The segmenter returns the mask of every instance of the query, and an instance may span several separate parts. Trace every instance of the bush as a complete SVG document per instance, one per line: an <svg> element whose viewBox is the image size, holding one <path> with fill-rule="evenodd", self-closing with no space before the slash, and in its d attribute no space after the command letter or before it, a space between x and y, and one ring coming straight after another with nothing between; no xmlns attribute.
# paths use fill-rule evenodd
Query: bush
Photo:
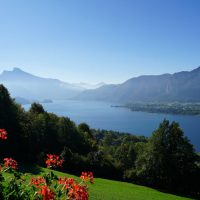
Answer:
<svg viewBox="0 0 200 200"><path fill-rule="evenodd" d="M0 166L0 199L13 200L34 200L38 199L49 200L59 199L80 200L88 200L89 197L87 181L93 184L94 183L93 172L82 172L81 177L80 175L81 183L72 178L61 177L57 177L53 172L47 173L45 175L31 178L30 182L27 184L28 181L25 174L21 173L17 171L18 167L17 161L11 158L4 158L4 162L2 166ZM54 169L62 167L64 161L59 155L51 154L47 154L47 158L45 162L48 168L54 168ZM7 140L7 133L4 129L0 129L0 140ZM5 178L5 173L11 173L13 176Z"/></svg>

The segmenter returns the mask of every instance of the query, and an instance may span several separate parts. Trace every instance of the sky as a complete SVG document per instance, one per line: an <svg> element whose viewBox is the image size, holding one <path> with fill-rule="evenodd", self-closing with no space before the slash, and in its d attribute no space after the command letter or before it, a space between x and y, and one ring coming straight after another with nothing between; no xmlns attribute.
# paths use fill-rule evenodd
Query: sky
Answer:
<svg viewBox="0 0 200 200"><path fill-rule="evenodd" d="M79 82L96 83L100 82L113 83L120 83L130 78L141 75L171 73L193 69L200 66L200 0L31 0L0 0L0 72L17 67L38 76L56 78L71 83Z"/></svg>

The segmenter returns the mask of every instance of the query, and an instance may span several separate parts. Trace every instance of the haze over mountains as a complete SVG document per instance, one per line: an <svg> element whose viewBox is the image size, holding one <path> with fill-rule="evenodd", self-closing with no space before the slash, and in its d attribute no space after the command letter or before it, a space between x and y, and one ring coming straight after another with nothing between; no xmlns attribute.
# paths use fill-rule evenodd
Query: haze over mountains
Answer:
<svg viewBox="0 0 200 200"><path fill-rule="evenodd" d="M94 90L88 90L83 92L77 96L77 99L82 100L93 100L115 102L123 103L140 102L196 102L200 102L200 67L199 67L191 71L184 71L172 74L154 75L138 76L140 77L132 78L121 84L110 85L106 85Z"/></svg>
<svg viewBox="0 0 200 200"><path fill-rule="evenodd" d="M60 99L64 99L69 98L79 93L79 92L85 90L82 88L73 86L73 85L66 83L60 81L56 79L41 78L25 72L18 68L15 68L11 71L3 71L3 72L0 76L0 80L9 90L13 97L14 96L18 96L26 98L42 99L47 98Z"/></svg>
<svg viewBox="0 0 200 200"><path fill-rule="evenodd" d="M0 83L3 83L9 90L13 97L43 100L44 99L71 99L71 98L79 100L92 100L113 102L120 103L145 102L200 102L200 67L199 67L191 71L184 71L173 74L153 75L148 75L132 78L120 84L112 84L106 85L102 83L95 85L84 83L76 83L74 84L63 82L57 79L46 78L42 78L23 71L19 68L15 68L11 71L4 71L0 76Z"/></svg>
<svg viewBox="0 0 200 200"><path fill-rule="evenodd" d="M87 88L86 86L85 88L83 84L74 84L63 82L57 79L46 78L42 78L23 71L19 68L15 68L11 71L3 71L3 72L0 76L0 83L3 83L9 90L12 96L19 98L38 99L36 100L47 99L67 99L75 96L89 87L89 84ZM95 88L99 86L96 86L90 85L91 87Z"/></svg>
<svg viewBox="0 0 200 200"><path fill-rule="evenodd" d="M73 84L79 87L81 87L87 89L96 89L105 85L107 85L103 82L101 82L97 84L92 84L81 82L79 83Z"/></svg>

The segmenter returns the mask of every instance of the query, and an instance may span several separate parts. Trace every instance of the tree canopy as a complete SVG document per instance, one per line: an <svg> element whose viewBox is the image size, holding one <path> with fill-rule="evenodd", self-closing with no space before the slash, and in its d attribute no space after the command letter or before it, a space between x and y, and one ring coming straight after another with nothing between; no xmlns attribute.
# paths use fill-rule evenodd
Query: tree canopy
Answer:
<svg viewBox="0 0 200 200"><path fill-rule="evenodd" d="M200 178L200 155L196 153L190 141L185 137L183 132L178 123L165 120L160 124L157 130L155 130L150 138L112 131L100 130L91 129L88 124L84 123L77 125L67 117L61 117L45 111L42 105L34 102L28 112L26 111L11 98L7 89L2 85L0 85L0 128L6 129L10 135L8 139L5 143L0 143L1 153L0 157L9 156L25 163L43 165L44 157L47 153L53 153L60 154L66 162L63 170L68 171L79 172L79 168L88 171L93 171L97 176L128 181L157 188L171 192L192 196L196 198L200 196L199 182Z"/></svg>

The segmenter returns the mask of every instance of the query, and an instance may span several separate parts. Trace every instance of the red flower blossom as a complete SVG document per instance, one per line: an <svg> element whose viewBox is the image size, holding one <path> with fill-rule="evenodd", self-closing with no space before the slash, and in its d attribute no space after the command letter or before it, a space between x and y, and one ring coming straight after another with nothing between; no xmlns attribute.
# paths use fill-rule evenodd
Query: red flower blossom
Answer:
<svg viewBox="0 0 200 200"><path fill-rule="evenodd" d="M81 176L79 177L83 180L81 181L88 181L89 179L90 183L92 183L93 185L94 181L94 177L92 172L82 172Z"/></svg>
<svg viewBox="0 0 200 200"><path fill-rule="evenodd" d="M7 133L5 129L0 129L0 139L5 140L7 139Z"/></svg>
<svg viewBox="0 0 200 200"><path fill-rule="evenodd" d="M58 181L58 184L63 185L63 189L68 189L72 187L75 183L78 183L72 178L65 178L67 177L63 178L60 177Z"/></svg>
<svg viewBox="0 0 200 200"><path fill-rule="evenodd" d="M16 161L14 159L10 158L4 158L4 167L7 168L11 168L15 170L17 169L17 165L18 165Z"/></svg>
<svg viewBox="0 0 200 200"><path fill-rule="evenodd" d="M32 178L30 182L30 183L35 186L38 187L42 184L45 184L46 182L47 181L43 178L39 176L35 178Z"/></svg>
<svg viewBox="0 0 200 200"><path fill-rule="evenodd" d="M70 189L69 190L68 196L70 199L77 200L88 200L89 196L87 189L87 187L86 186L82 186L77 183Z"/></svg>
<svg viewBox="0 0 200 200"><path fill-rule="evenodd" d="M58 182L58 184L66 184L64 183L68 180L66 179L68 178L64 177L65 178L59 177Z"/></svg>
<svg viewBox="0 0 200 200"><path fill-rule="evenodd" d="M43 198L43 200L54 200L55 199L55 195L53 191L52 191L46 186L41 186L40 191L39 189L38 194L42 196Z"/></svg>
<svg viewBox="0 0 200 200"><path fill-rule="evenodd" d="M73 185L76 181L72 178L68 178L66 182L68 185Z"/></svg>
<svg viewBox="0 0 200 200"><path fill-rule="evenodd" d="M62 165L64 161L64 160L60 158L60 156L52 154L47 154L47 157L46 164L48 168L53 168L62 167Z"/></svg>

